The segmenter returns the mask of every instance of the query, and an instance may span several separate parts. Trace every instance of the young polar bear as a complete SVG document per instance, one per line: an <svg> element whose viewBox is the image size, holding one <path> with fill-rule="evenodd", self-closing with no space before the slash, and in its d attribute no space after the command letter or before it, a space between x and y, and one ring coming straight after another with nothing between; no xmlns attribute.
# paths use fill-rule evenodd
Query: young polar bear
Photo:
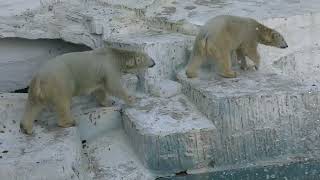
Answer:
<svg viewBox="0 0 320 180"><path fill-rule="evenodd" d="M272 29L265 26L253 19L249 18L226 15L220 15L209 20L200 30L194 43L191 59L187 67L186 74L188 78L197 77L197 72L199 68L207 58L214 59L217 66L218 74L223 77L230 78L236 77L236 72L231 69L232 64L231 61L231 52L235 51L238 59L241 63L241 69L248 69L245 57L246 56L251 59L255 64L256 71L259 67L260 63L260 57L257 49L258 43L279 48L287 48L288 46L286 42L280 33Z"/></svg>
<svg viewBox="0 0 320 180"><path fill-rule="evenodd" d="M40 68L31 81L29 88L28 98L26 103L25 110L20 126L23 133L32 134L32 130L33 122L37 115L45 105L53 105L53 106L58 114L58 126L66 128L75 125L74 120L71 116L70 107L72 96L94 94L100 105L107 106L106 99L107 94L116 96L123 99L127 103L132 103L133 98L128 96L127 92L122 86L120 82L121 74L123 72L128 72L143 68L152 67L156 64L150 57L143 53L119 50L108 48L103 48L90 51L69 53L59 56L49 61Z"/></svg>

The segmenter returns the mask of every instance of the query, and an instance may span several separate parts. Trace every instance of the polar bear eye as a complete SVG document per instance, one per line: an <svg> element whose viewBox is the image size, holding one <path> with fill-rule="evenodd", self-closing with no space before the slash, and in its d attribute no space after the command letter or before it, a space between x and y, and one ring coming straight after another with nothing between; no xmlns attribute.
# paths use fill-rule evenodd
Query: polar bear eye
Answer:
<svg viewBox="0 0 320 180"><path fill-rule="evenodd" d="M279 34L275 33L273 33L272 36L273 39L278 39L280 37Z"/></svg>
<svg viewBox="0 0 320 180"><path fill-rule="evenodd" d="M136 59L136 63L138 66L141 62L141 59L139 58Z"/></svg>

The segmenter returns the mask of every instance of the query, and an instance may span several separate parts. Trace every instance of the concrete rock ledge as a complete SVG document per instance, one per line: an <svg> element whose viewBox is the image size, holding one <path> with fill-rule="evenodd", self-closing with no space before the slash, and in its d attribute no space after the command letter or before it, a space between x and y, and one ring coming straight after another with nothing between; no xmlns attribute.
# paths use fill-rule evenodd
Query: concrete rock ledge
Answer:
<svg viewBox="0 0 320 180"><path fill-rule="evenodd" d="M42 112L33 126L34 133L31 137L21 133L19 129L19 125L24 109L26 98L26 94L1 93L0 96L0 154L0 177L10 180L48 179L52 180L69 179L85 180L94 179L133 179L138 180L140 177L144 179L151 180L154 176L143 166L135 155L121 126L120 108L118 103L112 107L99 107L91 97L74 98L71 109L74 117L77 123L77 127L63 129L56 126L56 114L50 110ZM136 176L132 176L135 172Z"/></svg>
<svg viewBox="0 0 320 180"><path fill-rule="evenodd" d="M319 144L315 139L319 136L318 128L320 127L319 119L320 111L320 92L318 88L296 82L276 74L266 74L258 72L252 72L244 73L237 78L233 79L214 78L213 74L197 79L187 79L182 71L178 79L182 84L182 90L199 109L203 113L211 120L212 120L217 128L222 148L224 151L217 161L217 164L223 164L246 163L268 158L275 158L280 155L300 153L313 154L318 157Z"/></svg>
<svg viewBox="0 0 320 180"><path fill-rule="evenodd" d="M315 87L320 85L320 78L318 75L320 72L320 62L318 61L320 54L320 48L317 44L312 47L304 47L293 52L274 61L273 61L272 65L276 72L283 75L287 76L295 81L297 81L305 84L310 86L314 86Z"/></svg>
<svg viewBox="0 0 320 180"><path fill-rule="evenodd" d="M19 131L19 124L24 108L25 96L17 96L2 94L0 94L0 160L0 177L7 180L24 180L31 179L35 180L46 179L67 179L78 180L84 179L83 169L81 167L81 148L78 130L74 127L65 129L57 128L49 131L44 127L37 125L34 128L34 136L26 136Z"/></svg>
<svg viewBox="0 0 320 180"><path fill-rule="evenodd" d="M124 35L117 35L107 40L106 45L110 47L123 49L143 51L155 60L156 66L152 68L146 70L146 72L140 74L140 84L142 88L147 91L153 91L153 86L155 86L162 80L173 79L180 68L186 65L188 58L189 52L188 50L192 44L192 40L194 37L176 33L165 32L161 31L150 31L145 33L132 33ZM158 94L155 91L154 94Z"/></svg>
<svg viewBox="0 0 320 180"><path fill-rule="evenodd" d="M146 168L144 167L132 148L128 138L124 131L120 129L106 131L103 136L99 136L93 140L83 144L84 149L83 150L84 154L86 154L88 159L88 171L92 179L99 180L154 180L155 176Z"/></svg>
<svg viewBox="0 0 320 180"><path fill-rule="evenodd" d="M199 113L184 96L180 95L169 98L155 98L145 97L136 103L135 107L126 109L123 114L123 124L125 131L128 135L132 145L145 166L155 171L165 173L175 173L189 169L205 167L214 165L217 153L217 140L216 129L213 123Z"/></svg>

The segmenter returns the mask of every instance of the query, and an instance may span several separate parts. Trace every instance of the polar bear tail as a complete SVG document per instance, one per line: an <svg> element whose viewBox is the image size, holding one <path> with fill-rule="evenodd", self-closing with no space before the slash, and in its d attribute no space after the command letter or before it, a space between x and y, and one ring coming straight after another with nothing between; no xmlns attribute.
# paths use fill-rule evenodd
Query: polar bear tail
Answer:
<svg viewBox="0 0 320 180"><path fill-rule="evenodd" d="M207 46L208 42L208 31L204 31L206 32L202 32L201 41L201 47L203 51L204 49L204 54L207 58L208 56L208 48L207 50L208 44Z"/></svg>
<svg viewBox="0 0 320 180"><path fill-rule="evenodd" d="M208 57L208 48L207 50L208 44L207 46L208 42L208 33L206 33L205 37L203 41L204 41L205 53L206 57Z"/></svg>
<svg viewBox="0 0 320 180"><path fill-rule="evenodd" d="M41 81L38 77L34 77L36 78L33 78L30 84L30 93L31 93L30 95L35 98L40 100L44 98L44 94L42 93L41 86Z"/></svg>

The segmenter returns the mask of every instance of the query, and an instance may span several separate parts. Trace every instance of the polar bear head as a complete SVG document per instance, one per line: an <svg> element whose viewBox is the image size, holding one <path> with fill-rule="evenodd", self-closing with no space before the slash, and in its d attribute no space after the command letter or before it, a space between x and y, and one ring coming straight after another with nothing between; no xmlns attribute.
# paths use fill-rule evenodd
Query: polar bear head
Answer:
<svg viewBox="0 0 320 180"><path fill-rule="evenodd" d="M288 47L287 43L284 38L280 33L275 30L268 28L264 26L259 26L261 27L257 27L259 41L260 43L265 45L270 46L281 48L283 49Z"/></svg>
<svg viewBox="0 0 320 180"><path fill-rule="evenodd" d="M137 70L139 70L147 68L151 68L155 66L155 61L149 56L145 53L137 52L133 52L135 53L130 52L130 55L126 56L127 58L123 60L125 61L122 68L124 72L134 72Z"/></svg>

